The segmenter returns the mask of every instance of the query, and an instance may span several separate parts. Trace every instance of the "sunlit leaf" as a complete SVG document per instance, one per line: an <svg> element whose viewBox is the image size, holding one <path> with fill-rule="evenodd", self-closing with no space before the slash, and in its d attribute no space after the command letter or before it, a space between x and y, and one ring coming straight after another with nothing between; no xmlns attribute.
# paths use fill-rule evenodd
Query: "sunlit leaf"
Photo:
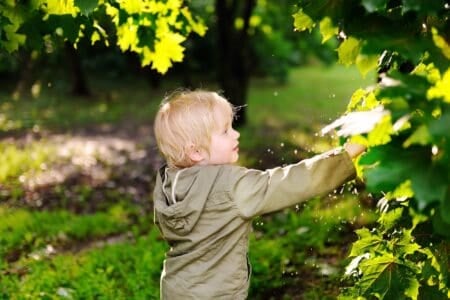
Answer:
<svg viewBox="0 0 450 300"><path fill-rule="evenodd" d="M139 0L125 0L127 1L121 0L123 1L118 1L120 4L121 8L122 8L129 14L140 13L142 10L145 3L143 1Z"/></svg>
<svg viewBox="0 0 450 300"><path fill-rule="evenodd" d="M374 70L377 68L378 64L378 56L376 55L367 55L359 54L356 59L356 64L358 69L364 78L369 72Z"/></svg>
<svg viewBox="0 0 450 300"><path fill-rule="evenodd" d="M431 141L431 137L427 126L425 125L421 125L408 137L403 144L403 147L407 148L408 147L412 145L412 144L425 145L429 144Z"/></svg>
<svg viewBox="0 0 450 300"><path fill-rule="evenodd" d="M135 50L137 45L139 41L138 35L138 31L139 27L135 24L134 24L133 20L130 16L126 23L118 27L117 32L118 38L117 43L119 47L122 51L131 50Z"/></svg>
<svg viewBox="0 0 450 300"><path fill-rule="evenodd" d="M183 55L184 48L180 45L185 39L184 37L178 34L172 34L167 34L162 40L156 41L155 46L155 51L153 52L146 50L142 53L143 57L142 65L144 65L152 63L152 68L163 74L167 71L170 66L172 66L172 62L179 62L183 59Z"/></svg>
<svg viewBox="0 0 450 300"><path fill-rule="evenodd" d="M294 26L296 30L301 31L309 30L311 31L314 26L314 22L313 21L309 16L304 13L302 9L301 9L298 11L293 15L294 19Z"/></svg>
<svg viewBox="0 0 450 300"><path fill-rule="evenodd" d="M393 249L394 254L399 256L404 257L408 255L416 253L420 248L421 250L421 246L415 242L414 243L414 238L412 234L412 229L403 229L401 233L401 238L395 241L395 242L392 249Z"/></svg>
<svg viewBox="0 0 450 300"><path fill-rule="evenodd" d="M431 63L427 65L422 63L421 63L413 70L412 74L420 75L426 77L430 83L436 83L441 77L439 69L435 67L434 63Z"/></svg>
<svg viewBox="0 0 450 300"><path fill-rule="evenodd" d="M385 198L390 199L388 200L395 199L401 199L412 198L414 195L411 184L412 186L411 180L406 180L406 181L402 183L397 187L396 186L395 190L386 194Z"/></svg>
<svg viewBox="0 0 450 300"><path fill-rule="evenodd" d="M47 0L45 1L46 5L46 10L47 14L63 15L68 14L74 16L78 13L79 9L79 8L75 6L74 0Z"/></svg>
<svg viewBox="0 0 450 300"><path fill-rule="evenodd" d="M363 253L376 251L383 250L383 240L380 236L372 234L367 228L363 228L356 231L358 236L358 240L352 245L352 249L349 255L351 257L355 257Z"/></svg>
<svg viewBox="0 0 450 300"><path fill-rule="evenodd" d="M362 261L360 267L364 275L358 285L361 290L361 294L368 296L371 295L378 295L382 298L387 299L405 299L406 295L417 299L419 288L419 283L415 276L413 266L407 265L399 260L395 257L388 254L385 255Z"/></svg>
<svg viewBox="0 0 450 300"><path fill-rule="evenodd" d="M392 209L383 214L379 221L380 225L382 226L381 228L385 231L389 231L393 229L399 222L399 221L403 215L404 209L406 208L402 207L399 207Z"/></svg>
<svg viewBox="0 0 450 300"><path fill-rule="evenodd" d="M438 34L438 33L437 29L433 28L432 27L433 40L435 44L442 52L444 56L448 59L450 59L450 45L445 39L445 38Z"/></svg>
<svg viewBox="0 0 450 300"><path fill-rule="evenodd" d="M353 93L347 106L347 111L350 111L354 109L359 105L366 95L368 93L363 89L360 88L353 92Z"/></svg>
<svg viewBox="0 0 450 300"><path fill-rule="evenodd" d="M357 38L351 37L350 37L346 39L346 40L342 42L337 51L338 51L339 63L340 63L347 66L354 64L359 53L361 47L360 43Z"/></svg>
<svg viewBox="0 0 450 300"><path fill-rule="evenodd" d="M376 146L388 143L391 139L391 135L393 132L393 128L391 120L391 115L389 114L385 114L380 117L377 122L371 131L368 133L367 138L370 146Z"/></svg>
<svg viewBox="0 0 450 300"><path fill-rule="evenodd" d="M202 20L194 20L194 19L191 14L187 7L185 7L180 10L181 14L185 17L191 27L193 31L194 32L201 36L204 36L206 32L207 28L203 22Z"/></svg>
<svg viewBox="0 0 450 300"><path fill-rule="evenodd" d="M427 92L427 98L430 99L438 98L442 97L447 103L450 103L450 69L448 69L443 76L441 80L437 81L435 85L430 88Z"/></svg>
<svg viewBox="0 0 450 300"><path fill-rule="evenodd" d="M324 43L334 36L337 35L338 31L338 28L334 26L333 25L332 21L329 17L325 17L325 18L321 20L319 25L320 31L322 35L322 43Z"/></svg>

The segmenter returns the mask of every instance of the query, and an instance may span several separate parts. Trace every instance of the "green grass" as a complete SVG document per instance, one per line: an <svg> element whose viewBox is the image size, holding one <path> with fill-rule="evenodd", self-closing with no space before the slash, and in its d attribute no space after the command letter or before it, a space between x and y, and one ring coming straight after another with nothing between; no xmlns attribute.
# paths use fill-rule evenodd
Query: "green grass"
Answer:
<svg viewBox="0 0 450 300"><path fill-rule="evenodd" d="M2 277L0 281L0 299L115 299L119 300L132 299L159 299L159 279L162 263L167 246L158 239L159 233L153 228L148 234L137 238L134 242L120 243L99 248L95 248L77 254L63 253L50 258L36 259L31 259L25 264L16 266L17 273Z"/></svg>
<svg viewBox="0 0 450 300"><path fill-rule="evenodd" d="M291 72L288 84L280 86L267 80L253 80L249 94L248 109L250 126L258 126L265 124L277 128L284 128L288 125L301 129L314 130L336 118L344 112L352 94L357 88L365 87L374 83L374 78L369 74L364 80L355 68L348 68L338 65L330 67L320 66L313 66L296 69Z"/></svg>
<svg viewBox="0 0 450 300"><path fill-rule="evenodd" d="M135 79L134 81L122 80L108 86L101 82L96 85L92 96L85 98L70 96L68 91L55 91L51 87L43 88L40 94L34 97L30 95L14 100L10 94L0 93L0 132L9 132L31 130L36 132L48 130L70 130L77 127L89 126L100 124L117 123L123 121L141 122L148 121L152 119L164 94L164 90L151 90L144 80Z"/></svg>
<svg viewBox="0 0 450 300"><path fill-rule="evenodd" d="M27 172L40 170L46 164L51 163L53 160L55 152L54 148L42 142L37 142L27 146L28 147L20 147L10 142L0 142L0 153L3 153L0 157L0 182L5 182L17 179L23 174Z"/></svg>
<svg viewBox="0 0 450 300"><path fill-rule="evenodd" d="M0 205L0 230L1 234L0 239L0 257L16 249L22 249L26 252L32 252L42 248L50 244L54 246L61 244L74 243L74 241L80 241L93 239L127 231L131 223L128 217L128 213L123 206L118 204L109 208L108 212L100 212L90 215L77 215L64 211L54 211L50 212L44 211L32 211L20 208L12 208L5 205Z"/></svg>

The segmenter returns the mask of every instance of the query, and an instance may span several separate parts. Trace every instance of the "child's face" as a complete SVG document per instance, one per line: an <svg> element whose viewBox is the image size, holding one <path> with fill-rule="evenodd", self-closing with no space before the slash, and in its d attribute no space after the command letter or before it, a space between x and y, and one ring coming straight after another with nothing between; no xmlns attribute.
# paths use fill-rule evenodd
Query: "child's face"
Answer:
<svg viewBox="0 0 450 300"><path fill-rule="evenodd" d="M216 127L211 136L210 154L206 161L207 164L226 164L235 163L238 159L239 156L238 151L239 151L238 144L239 144L238 139L240 135L237 131L232 128L232 118L223 111L221 111L219 107L216 107L214 113L216 123Z"/></svg>

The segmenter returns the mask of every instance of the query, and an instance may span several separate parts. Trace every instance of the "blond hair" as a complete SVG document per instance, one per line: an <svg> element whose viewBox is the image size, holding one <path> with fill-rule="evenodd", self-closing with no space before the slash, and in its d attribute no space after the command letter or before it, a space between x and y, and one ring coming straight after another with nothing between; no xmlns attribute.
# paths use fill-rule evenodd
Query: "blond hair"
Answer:
<svg viewBox="0 0 450 300"><path fill-rule="evenodd" d="M195 146L196 150L204 151L209 154L212 131L216 128L214 113L215 108L218 108L226 114L232 119L234 115L234 110L232 105L224 98L215 92L200 90L194 91L177 91L166 97L163 101L156 115L154 126L155 135L159 150L165 158L168 166L182 168L194 165L188 154L189 147Z"/></svg>

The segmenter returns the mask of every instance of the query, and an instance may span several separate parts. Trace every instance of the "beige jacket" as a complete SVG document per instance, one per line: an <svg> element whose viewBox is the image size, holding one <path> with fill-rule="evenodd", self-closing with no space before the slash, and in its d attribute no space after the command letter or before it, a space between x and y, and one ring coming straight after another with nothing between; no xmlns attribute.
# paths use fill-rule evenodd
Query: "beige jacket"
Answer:
<svg viewBox="0 0 450 300"><path fill-rule="evenodd" d="M263 171L228 165L197 166L183 169L165 169L158 174L154 193L155 221L171 248L166 254L161 280L161 299L173 300L182 299L246 299L249 285L250 267L247 258L249 234L253 217L285 208L332 190L351 178L356 174L352 161L345 151L331 151L294 164Z"/></svg>

